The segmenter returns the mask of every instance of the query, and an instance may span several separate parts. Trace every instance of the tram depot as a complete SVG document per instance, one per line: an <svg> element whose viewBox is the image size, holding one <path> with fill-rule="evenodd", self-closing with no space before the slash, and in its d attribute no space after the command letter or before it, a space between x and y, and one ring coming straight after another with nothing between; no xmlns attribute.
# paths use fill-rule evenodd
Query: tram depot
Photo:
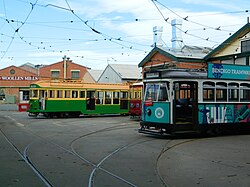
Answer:
<svg viewBox="0 0 250 187"><path fill-rule="evenodd" d="M172 42L172 48L164 47L162 43L157 42L161 41L162 27L154 27L154 47L138 65L139 68L142 68L142 74L138 76L138 79L144 79L143 72L152 72L147 74L147 78L154 77L153 70L161 68L166 69L193 69L208 71L208 64L217 64L213 68L215 78L219 80L235 79L244 80L249 79L250 71L250 24L248 18L248 22L236 32L214 49L208 47L192 46L187 46L183 44L180 32L175 26L181 27L181 20L172 20L173 31ZM75 63L65 57L64 57L62 61L46 66L35 66L28 63L18 67L13 65L0 70L0 103L12 103L16 104L29 102L29 97L30 93L29 89L30 85L40 80L55 79L78 79L83 80L86 82L95 83L96 81L89 72L87 67ZM221 72L224 64L228 69ZM230 73L225 74L225 71L231 71L231 75ZM135 79L131 81L136 81Z"/></svg>

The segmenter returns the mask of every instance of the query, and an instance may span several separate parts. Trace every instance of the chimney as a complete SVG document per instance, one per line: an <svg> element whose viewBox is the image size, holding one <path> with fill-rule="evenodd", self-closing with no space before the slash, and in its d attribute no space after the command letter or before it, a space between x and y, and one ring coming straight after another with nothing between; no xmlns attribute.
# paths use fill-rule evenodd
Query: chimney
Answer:
<svg viewBox="0 0 250 187"><path fill-rule="evenodd" d="M163 42L162 37L163 27L161 26L157 26L153 27L153 29L154 37L153 35L154 39L154 46L157 47L159 47L157 46L161 47L163 46Z"/></svg>
<svg viewBox="0 0 250 187"><path fill-rule="evenodd" d="M172 29L172 41L171 39L172 45L172 49L178 51L180 51L181 50L183 46L182 33L182 20L178 19L175 19L171 21Z"/></svg>
<svg viewBox="0 0 250 187"><path fill-rule="evenodd" d="M64 79L68 78L67 77L67 60L65 59L67 59L66 55L64 55L63 60L63 68L64 72L63 70Z"/></svg>

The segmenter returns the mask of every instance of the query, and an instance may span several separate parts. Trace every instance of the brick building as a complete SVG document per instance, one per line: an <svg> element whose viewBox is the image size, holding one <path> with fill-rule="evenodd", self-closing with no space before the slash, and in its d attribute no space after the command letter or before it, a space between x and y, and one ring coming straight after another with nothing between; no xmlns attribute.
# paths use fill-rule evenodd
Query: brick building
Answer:
<svg viewBox="0 0 250 187"><path fill-rule="evenodd" d="M183 46L183 42L181 36L180 29L176 29L176 26L181 29L181 22L177 20L173 20L172 23L173 28L172 33L173 33L172 40L172 48L164 47L161 41L161 33L158 32L163 30L158 27L154 29L155 35L154 47L142 61L137 65L145 71L153 68L162 67L172 69L170 68L185 69L207 69L208 62L225 64L229 64L246 66L250 66L250 24L248 19L246 24L236 32L214 49L208 47L192 46Z"/></svg>
<svg viewBox="0 0 250 187"><path fill-rule="evenodd" d="M27 71L19 67L14 66L10 66L8 67L0 70L0 93L2 101L4 98L7 103L25 102L28 100L29 96L29 85L33 82L38 80L39 79L37 74Z"/></svg>
<svg viewBox="0 0 250 187"><path fill-rule="evenodd" d="M64 57L62 61L50 65L42 66L35 66L29 63L23 65L19 67L14 66L10 66L6 68L0 70L0 102L11 103L23 103L28 102L29 98L29 88L30 84L43 79L82 79L86 82L95 82L94 78L90 74L87 67L74 63L68 58Z"/></svg>

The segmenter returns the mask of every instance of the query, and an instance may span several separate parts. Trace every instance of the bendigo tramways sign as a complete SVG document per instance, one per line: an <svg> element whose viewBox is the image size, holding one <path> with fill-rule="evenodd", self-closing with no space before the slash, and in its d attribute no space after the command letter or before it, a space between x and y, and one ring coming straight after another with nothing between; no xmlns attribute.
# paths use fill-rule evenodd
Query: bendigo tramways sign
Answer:
<svg viewBox="0 0 250 187"><path fill-rule="evenodd" d="M208 78L223 79L230 79L245 80L249 80L250 76L250 66L235 65L223 64L215 64L209 63L208 66Z"/></svg>

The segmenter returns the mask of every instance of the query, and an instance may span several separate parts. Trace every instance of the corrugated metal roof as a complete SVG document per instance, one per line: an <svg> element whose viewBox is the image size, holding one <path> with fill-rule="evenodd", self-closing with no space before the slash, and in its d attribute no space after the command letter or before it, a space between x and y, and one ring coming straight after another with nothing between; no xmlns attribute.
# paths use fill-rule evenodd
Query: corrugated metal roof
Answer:
<svg viewBox="0 0 250 187"><path fill-rule="evenodd" d="M212 51L212 48L207 47L193 46L185 46L180 50L174 50L170 48L162 47L157 47L178 58L192 58L203 59L208 53Z"/></svg>
<svg viewBox="0 0 250 187"><path fill-rule="evenodd" d="M120 75L122 79L142 79L141 71L142 73L142 71L140 67L139 69L137 65L125 64L109 64L110 67L114 69L114 71Z"/></svg>
<svg viewBox="0 0 250 187"><path fill-rule="evenodd" d="M96 82L98 80L103 71L104 70L98 70L90 69L88 70L91 75L95 80Z"/></svg>

